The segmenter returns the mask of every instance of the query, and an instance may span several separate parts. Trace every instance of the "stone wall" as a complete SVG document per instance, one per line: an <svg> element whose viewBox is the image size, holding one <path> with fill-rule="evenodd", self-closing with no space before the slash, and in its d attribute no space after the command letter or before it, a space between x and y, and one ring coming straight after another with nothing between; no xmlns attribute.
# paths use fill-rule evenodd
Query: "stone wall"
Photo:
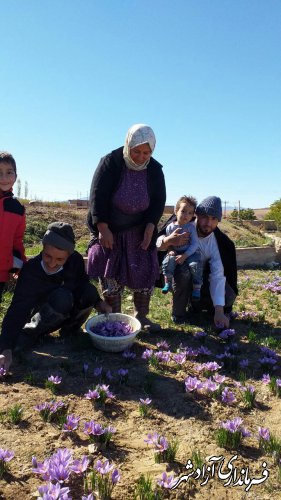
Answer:
<svg viewBox="0 0 281 500"><path fill-rule="evenodd" d="M265 246L263 247L236 248L237 263L238 267L251 266L260 266L272 263L277 261L276 250L274 246Z"/></svg>

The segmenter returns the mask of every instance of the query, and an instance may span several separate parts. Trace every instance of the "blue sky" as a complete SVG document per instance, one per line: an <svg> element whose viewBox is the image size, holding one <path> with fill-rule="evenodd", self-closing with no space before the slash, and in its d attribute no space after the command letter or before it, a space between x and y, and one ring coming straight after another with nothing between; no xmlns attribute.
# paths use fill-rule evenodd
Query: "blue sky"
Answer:
<svg viewBox="0 0 281 500"><path fill-rule="evenodd" d="M167 187L167 204L173 204L182 194L193 194L199 201L209 195L218 195L230 205L237 205L239 199L242 207L260 208L268 206L281 196L281 3L276 0L5 0L0 0L1 30L0 57L0 149L9 150L15 156L22 185L28 183L29 197L52 201L88 196L92 176L100 157L123 144L127 130L133 123L147 123L155 130L157 142L154 157L163 165Z"/></svg>

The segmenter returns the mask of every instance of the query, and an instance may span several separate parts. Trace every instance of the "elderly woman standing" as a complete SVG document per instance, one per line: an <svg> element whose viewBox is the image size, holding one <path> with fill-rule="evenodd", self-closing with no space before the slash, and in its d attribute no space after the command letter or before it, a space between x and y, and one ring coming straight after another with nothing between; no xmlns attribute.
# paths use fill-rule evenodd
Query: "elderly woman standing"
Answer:
<svg viewBox="0 0 281 500"><path fill-rule="evenodd" d="M118 148L101 159L93 177L90 195L90 210L88 214L88 224L93 237L89 245L88 258L88 273L91 278L99 278L104 297L111 306L113 312L121 312L121 295L125 285L132 290L134 299L135 315L140 321L143 327L155 332L161 327L148 319L150 299L159 270L156 247L157 225L164 209L166 197L165 181L161 165L151 156L154 150L156 141L154 133L148 125L138 124L132 126L127 133L124 147Z"/></svg>

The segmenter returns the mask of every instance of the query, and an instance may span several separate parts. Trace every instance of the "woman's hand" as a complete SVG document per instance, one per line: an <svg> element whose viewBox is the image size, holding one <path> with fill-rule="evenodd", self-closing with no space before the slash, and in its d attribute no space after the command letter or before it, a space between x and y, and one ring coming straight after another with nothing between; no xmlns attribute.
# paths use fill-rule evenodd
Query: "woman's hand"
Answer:
<svg viewBox="0 0 281 500"><path fill-rule="evenodd" d="M152 237L155 225L151 223L148 223L145 228L143 240L140 245L143 250L147 250L151 242Z"/></svg>
<svg viewBox="0 0 281 500"><path fill-rule="evenodd" d="M98 223L97 225L99 232L99 240L101 245L105 248L107 248L112 249L114 241L113 240L113 235L111 231L106 223Z"/></svg>

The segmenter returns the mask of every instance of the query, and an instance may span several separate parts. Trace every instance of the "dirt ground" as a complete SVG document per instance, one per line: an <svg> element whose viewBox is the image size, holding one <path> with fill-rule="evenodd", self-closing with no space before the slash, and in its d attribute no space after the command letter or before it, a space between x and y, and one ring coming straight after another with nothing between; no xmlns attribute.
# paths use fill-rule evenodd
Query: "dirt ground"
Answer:
<svg viewBox="0 0 281 500"><path fill-rule="evenodd" d="M217 476L209 480L205 486L194 480L181 484L177 490L165 492L165 498L178 499L248 499L263 500L280 498L281 492L277 476L277 469L272 457L264 456L258 449L257 426L268 426L273 434L280 435L281 399L274 398L261 380L262 372L258 365L259 347L248 343L245 335L250 326L236 319L234 326L238 334L238 347L241 357L251 357L251 382L257 390L257 405L251 410L245 410L241 401L231 407L209 397L185 392L183 381L187 375L195 375L194 362L189 361L179 370L173 362L158 370L148 366L148 362L140 357L145 348L157 349L156 343L163 339L169 342L171 351L175 352L181 343L198 349L200 341L194 337L194 332L207 326L207 318L203 315L199 318L200 328L177 327L164 327L160 334L140 333L132 349L136 354L136 359L126 362L120 353L110 354L96 350L89 341L87 334L79 338L62 339L58 333L52 335L25 356L15 360L12 375L0 384L0 409L2 417L0 424L1 442L0 447L12 449L16 456L10 463L10 470L0 482L0 498L7 500L32 498L42 481L31 469L31 458L34 454L40 462L49 456L59 447L73 448L75 459L85 454L94 459L108 457L120 470L121 480L115 488L112 498L120 500L133 500L135 484L141 473L150 474L154 482L161 476L163 471L174 471L176 477L186 473L185 466L193 451L199 449L205 462L209 456L223 455L227 462L235 453L239 454L234 466L240 471L243 466L249 467L250 478L262 478L262 463L266 460L269 477L263 484L254 485L247 494L244 486L226 487ZM45 386L45 381L50 374L63 376L55 399L64 401L69 405L68 412L82 417L77 433L67 437L55 424L44 423L34 405L54 398ZM220 421L239 416L243 417L244 425L253 434L244 440L238 451L227 451L217 446L214 435ZM109 368L115 378L110 383L110 388L117 398L102 409L93 407L92 403L84 398L84 394L99 381L93 375L94 369L102 365L104 374ZM156 431L169 439L178 438L179 447L174 464L155 464L153 450L144 441L148 433ZM108 448L89 453L89 442L83 431L83 423L92 419L102 424L115 426L116 432ZM6 409L17 403L23 406L23 421L16 426L3 417ZM212 352L211 360L215 359L215 354L224 351L225 344L210 330L205 344ZM149 396L152 400L151 417L141 418L139 411L139 399ZM70 481L73 500L78 500L82 497L81 480L76 478ZM118 382L117 371L121 367L129 369L128 383L122 385ZM228 386L233 388L238 372L224 371ZM280 327L269 331L281 338ZM83 371L84 362L90 365L86 375ZM280 363L275 376L281 376Z"/></svg>

